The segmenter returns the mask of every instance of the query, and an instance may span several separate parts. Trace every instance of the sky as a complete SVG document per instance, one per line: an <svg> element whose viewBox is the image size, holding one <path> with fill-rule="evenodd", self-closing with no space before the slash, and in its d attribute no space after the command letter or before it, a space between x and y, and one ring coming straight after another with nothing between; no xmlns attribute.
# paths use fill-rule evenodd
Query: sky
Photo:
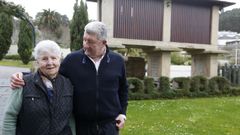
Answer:
<svg viewBox="0 0 240 135"><path fill-rule="evenodd" d="M76 1L77 0L4 0L8 2L13 2L14 4L18 4L25 8L25 10L31 17L35 18L36 14L43 11L43 9L49 9L58 12L63 15L67 15L69 19L71 19L73 15L73 8ZM97 20L97 3L95 2L87 2L88 8L89 19ZM80 0L77 1L80 3Z"/></svg>
<svg viewBox="0 0 240 135"><path fill-rule="evenodd" d="M73 7L76 1L76 0L5 0L9 2L14 2L15 4L19 4L23 6L25 8L26 12L28 12L31 17L35 18L35 16L38 12L42 12L44 8L45 9L50 9L58 12L63 15L67 15L70 20L71 20L73 13ZM97 3L93 2L87 2L88 8L89 19L96 20L97 20ZM230 10L234 8L240 8L240 0L221 0L224 1L235 2L236 4L232 6L225 8L225 10ZM79 1L81 0L78 0Z"/></svg>

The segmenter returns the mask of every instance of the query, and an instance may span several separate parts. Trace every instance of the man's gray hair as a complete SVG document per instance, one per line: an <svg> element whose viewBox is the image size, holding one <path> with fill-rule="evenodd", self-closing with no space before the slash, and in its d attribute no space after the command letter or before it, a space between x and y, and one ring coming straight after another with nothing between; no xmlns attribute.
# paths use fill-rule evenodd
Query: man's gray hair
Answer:
<svg viewBox="0 0 240 135"><path fill-rule="evenodd" d="M85 27L85 32L89 34L96 34L98 39L101 40L107 40L107 30L106 25L102 22L96 21L95 21L88 23Z"/></svg>
<svg viewBox="0 0 240 135"><path fill-rule="evenodd" d="M41 56L43 52L47 52L55 54L61 58L61 50L58 44L55 42L51 40L44 40L42 41L41 41L35 46L33 54L34 58L37 59L40 57L41 57Z"/></svg>

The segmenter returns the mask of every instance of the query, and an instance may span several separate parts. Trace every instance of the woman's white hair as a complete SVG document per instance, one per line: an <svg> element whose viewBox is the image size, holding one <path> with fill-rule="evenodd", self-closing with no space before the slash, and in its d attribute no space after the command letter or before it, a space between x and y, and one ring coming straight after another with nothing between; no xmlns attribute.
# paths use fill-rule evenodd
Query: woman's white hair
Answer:
<svg viewBox="0 0 240 135"><path fill-rule="evenodd" d="M45 40L41 41L35 46L33 54L34 58L37 59L40 57L43 52L47 52L55 54L60 57L59 58L61 57L61 50L59 46L56 42L49 40Z"/></svg>
<svg viewBox="0 0 240 135"><path fill-rule="evenodd" d="M85 32L89 34L96 34L98 39L101 40L106 40L107 38L107 30L106 25L102 22L96 21L95 21L88 23L85 27Z"/></svg>

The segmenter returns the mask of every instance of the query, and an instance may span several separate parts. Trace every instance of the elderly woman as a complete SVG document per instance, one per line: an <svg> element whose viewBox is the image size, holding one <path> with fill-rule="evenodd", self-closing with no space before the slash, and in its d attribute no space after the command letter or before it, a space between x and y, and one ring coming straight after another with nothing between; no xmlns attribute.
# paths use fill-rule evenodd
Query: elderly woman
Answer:
<svg viewBox="0 0 240 135"><path fill-rule="evenodd" d="M70 116L72 113L72 107L73 89L70 81L58 73L60 65L60 55L61 57L60 47L54 42L49 40L45 40L38 43L34 49L34 56L37 62L38 69L36 73L31 74L24 76L25 84L21 90L13 90L10 99L9 105L7 106L5 115L3 123L3 135L73 135L69 123Z"/></svg>

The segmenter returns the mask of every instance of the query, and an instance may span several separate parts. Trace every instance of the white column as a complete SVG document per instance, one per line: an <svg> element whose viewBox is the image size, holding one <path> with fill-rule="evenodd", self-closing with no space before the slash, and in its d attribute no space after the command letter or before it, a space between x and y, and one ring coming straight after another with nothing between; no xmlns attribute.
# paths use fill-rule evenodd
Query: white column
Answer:
<svg viewBox="0 0 240 135"><path fill-rule="evenodd" d="M170 42L171 36L171 17L172 1L170 0L164 0L164 7L163 22L163 41L166 42Z"/></svg>
<svg viewBox="0 0 240 135"><path fill-rule="evenodd" d="M219 23L219 7L217 6L213 6L212 9L212 16L211 31L211 45L215 45L217 46L218 35Z"/></svg>

